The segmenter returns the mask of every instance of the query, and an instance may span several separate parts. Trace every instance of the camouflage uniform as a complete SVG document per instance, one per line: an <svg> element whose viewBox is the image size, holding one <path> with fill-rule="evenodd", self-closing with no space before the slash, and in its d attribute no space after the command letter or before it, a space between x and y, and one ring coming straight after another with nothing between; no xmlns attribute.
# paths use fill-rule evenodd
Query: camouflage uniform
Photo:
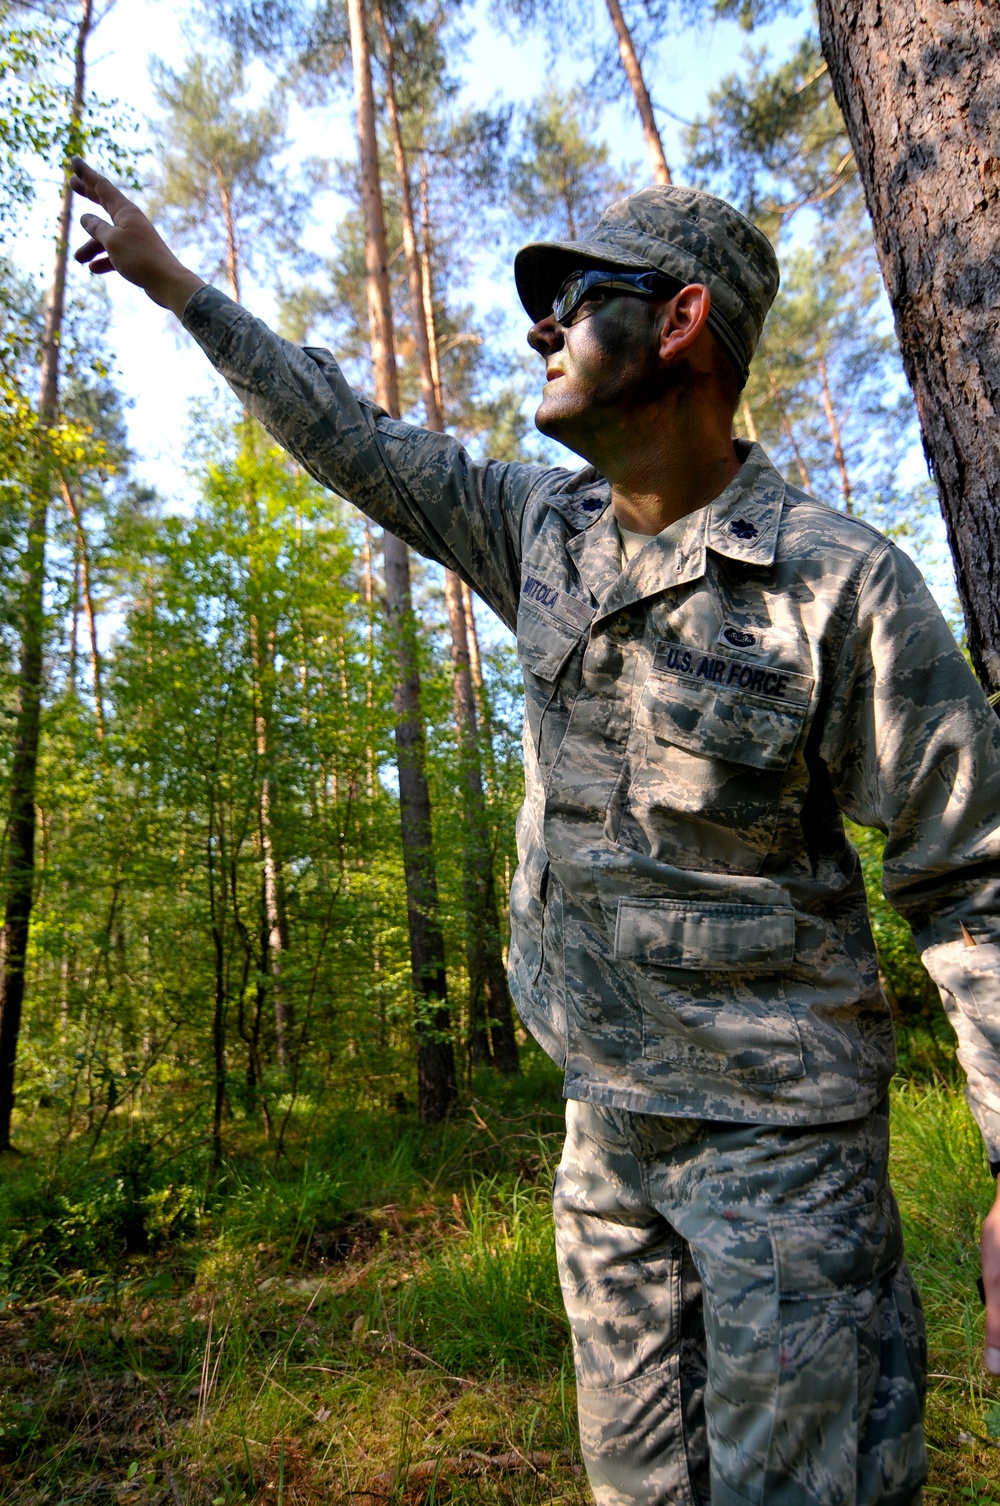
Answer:
<svg viewBox="0 0 1000 1506"><path fill-rule="evenodd" d="M350 389L328 351L292 347L214 289L198 291L183 321L243 402L312 475L471 584L516 634L525 685L525 794L511 902L510 983L523 1020L564 1071L571 1126L558 1192L561 1261L581 1371L583 1443L601 1505L691 1499L654 1461L663 1407L636 1401L648 1454L607 1464L601 1408L587 1414L594 1365L612 1387L651 1364L676 1392L676 1360L663 1334L682 1333L701 1278L710 1363L746 1344L739 1383L757 1386L742 1423L710 1370L707 1411L713 1454L713 1501L901 1501L912 1499L924 1468L912 1425L922 1386L914 1302L900 1265L898 1219L884 1184L884 1097L894 1063L893 1025L880 986L861 873L840 814L886 831L884 890L911 925L956 1026L973 1107L994 1160L1000 1160L1000 951L1000 728L910 559L864 523L823 506L784 481L758 446L743 446L741 472L715 500L654 537L624 568L608 484L598 473L473 460L455 439L402 424ZM757 233L726 206L725 253L700 278L719 290L729 352L745 365L769 300L730 298L733 267ZM709 196L662 189L635 196L648 220L656 195L675 195L692 224L662 265L688 279L714 255ZM670 1298L658 1299L650 1275L629 1276L613 1242L623 1230L663 1270ZM592 239L591 263L628 264L617 205ZM849 1408L837 1389L825 1420L822 1381L836 1370L857 1396ZM534 247L518 271L527 306L540 287ZM595 1177L616 1194L595 1233ZM769 1161L771 1181L745 1172L756 1156ZM768 1406L775 1422L770 1446L759 1429ZM591 1248L574 1245L586 1225Z"/></svg>

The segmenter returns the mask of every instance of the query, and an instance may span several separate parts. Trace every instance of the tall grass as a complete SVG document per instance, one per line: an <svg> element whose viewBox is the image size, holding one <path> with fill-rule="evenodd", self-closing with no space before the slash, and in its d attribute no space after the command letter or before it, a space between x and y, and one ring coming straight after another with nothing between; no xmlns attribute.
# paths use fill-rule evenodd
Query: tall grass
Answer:
<svg viewBox="0 0 1000 1506"><path fill-rule="evenodd" d="M549 1194L560 1106L558 1076L536 1066L534 1081L511 1090L483 1083L466 1119L428 1134L403 1117L331 1112L288 1157L244 1154L210 1177L195 1152L163 1161L109 1140L102 1159L64 1154L57 1182L40 1162L10 1167L0 1227L14 1293L0 1291L0 1496L5 1506L126 1499L140 1506L266 1503L430 1506L430 1489L407 1483L412 1465L443 1460L436 1500L527 1506L588 1499L577 1465L572 1364L556 1274ZM1000 1494L1000 1389L980 1369L982 1311L976 1289L978 1226L994 1190L977 1130L958 1091L941 1081L893 1087L893 1171L910 1260L926 1301L931 1354L928 1432L933 1467L927 1500L998 1506ZM517 1458L533 1449L553 1460L539 1472L491 1469L490 1458ZM151 1219L147 1252L129 1252L122 1243L138 1208ZM184 1219L169 1212L194 1199Z"/></svg>
<svg viewBox="0 0 1000 1506"><path fill-rule="evenodd" d="M506 1186L495 1176L472 1185L461 1200L459 1226L425 1257L413 1278L402 1286L389 1314L398 1336L451 1373L482 1377L524 1374L539 1376L560 1366L567 1351L568 1335L556 1271L550 1199L539 1187Z"/></svg>

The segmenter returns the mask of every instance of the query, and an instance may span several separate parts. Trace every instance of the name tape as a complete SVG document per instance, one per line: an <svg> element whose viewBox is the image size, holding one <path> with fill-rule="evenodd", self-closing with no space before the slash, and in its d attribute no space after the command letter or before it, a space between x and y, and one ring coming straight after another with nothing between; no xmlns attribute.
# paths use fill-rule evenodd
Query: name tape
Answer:
<svg viewBox="0 0 1000 1506"><path fill-rule="evenodd" d="M812 677L768 666L706 652L702 649L669 640L660 640L654 656L654 669L672 673L683 679L702 682L769 698L784 700L797 704L808 704L813 684Z"/></svg>
<svg viewBox="0 0 1000 1506"><path fill-rule="evenodd" d="M578 631L582 631L591 621L595 610L594 606L546 582L534 575L528 574L522 579L521 594L522 599Z"/></svg>
<svg viewBox="0 0 1000 1506"><path fill-rule="evenodd" d="M529 600L534 601L550 610L556 606L559 600L560 593L553 587L547 585L538 579L530 575L523 580L521 596Z"/></svg>

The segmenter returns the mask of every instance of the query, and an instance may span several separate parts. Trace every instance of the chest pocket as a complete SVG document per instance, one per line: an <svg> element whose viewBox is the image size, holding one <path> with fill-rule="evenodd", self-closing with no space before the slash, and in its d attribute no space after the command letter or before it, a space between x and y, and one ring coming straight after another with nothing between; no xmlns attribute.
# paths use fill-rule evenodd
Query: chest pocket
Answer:
<svg viewBox="0 0 1000 1506"><path fill-rule="evenodd" d="M580 629L538 611L522 605L517 618L517 649L521 666L537 678L550 683L555 681L566 661L581 637Z"/></svg>
<svg viewBox="0 0 1000 1506"><path fill-rule="evenodd" d="M789 763L802 732L814 684L812 677L770 666L718 656L668 640L661 640L636 713L636 725L646 728L654 738L694 754L765 770L783 770Z"/></svg>
<svg viewBox="0 0 1000 1506"><path fill-rule="evenodd" d="M670 641L660 642L634 718L636 742L632 777L619 838L656 858L683 867L695 866L753 872L770 849L783 799L794 807L796 790L787 787L789 766L804 729L813 682L811 677L714 655Z"/></svg>
<svg viewBox="0 0 1000 1506"><path fill-rule="evenodd" d="M570 655L593 618L595 607L535 574L526 567L522 582L517 623L518 654L522 667L538 678L551 683L556 680Z"/></svg>

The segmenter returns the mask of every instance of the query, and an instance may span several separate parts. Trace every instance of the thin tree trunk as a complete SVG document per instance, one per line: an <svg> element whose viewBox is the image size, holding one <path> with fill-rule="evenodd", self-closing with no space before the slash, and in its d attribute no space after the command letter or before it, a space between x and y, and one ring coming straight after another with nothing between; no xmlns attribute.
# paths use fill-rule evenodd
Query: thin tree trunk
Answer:
<svg viewBox="0 0 1000 1506"><path fill-rule="evenodd" d="M88 626L92 683L95 706L95 728L97 740L101 742L104 736L104 715L100 658L97 634L96 614L91 590L89 552L79 504L65 476L61 476L61 489L74 526L78 551L77 560L80 572L85 614Z"/></svg>
<svg viewBox="0 0 1000 1506"><path fill-rule="evenodd" d="M472 591L463 580L461 584L463 605L465 616L470 671L475 692L479 719L481 748L483 755L484 771L490 805L496 802L496 778L491 711L485 688Z"/></svg>
<svg viewBox="0 0 1000 1506"><path fill-rule="evenodd" d="M216 172L226 237L226 270L229 283L231 296L234 302L241 303L241 294L239 268L239 255L232 209L231 193L220 164L216 163Z"/></svg>
<svg viewBox="0 0 1000 1506"><path fill-rule="evenodd" d="M365 516L364 523L363 567L364 592L366 608L366 663L365 692L367 713L365 743L366 792L369 820L377 788L375 773L375 756L373 736L374 704L374 595L373 572L373 545L370 521Z"/></svg>
<svg viewBox="0 0 1000 1506"><path fill-rule="evenodd" d="M388 622L397 658L398 678L394 693L403 854L411 956L416 1002L417 1063L420 1119L435 1123L446 1116L456 1096L455 1064L447 999L444 942L438 911L436 874L433 860L430 801L425 764L425 739L417 668L408 551L402 541L386 531L383 544ZM364 218L368 309L376 399L393 417L400 415L389 280L368 36L363 0L348 0Z"/></svg>
<svg viewBox="0 0 1000 1506"><path fill-rule="evenodd" d="M979 0L845 0L819 0L820 33L836 99L843 113L864 186L882 272L894 314L904 367L915 397L926 452L936 479L958 579L973 666L989 691L1000 690L1000 498L1000 109L1000 10Z"/></svg>
<svg viewBox="0 0 1000 1506"><path fill-rule="evenodd" d="M852 491L849 478L839 425L833 404L825 355L820 351L817 358L817 367L820 377L823 406L827 421L839 476L844 507L847 513L852 513Z"/></svg>
<svg viewBox="0 0 1000 1506"><path fill-rule="evenodd" d="M212 1035L214 1078L212 1152L212 1168L217 1171L222 1161L222 1121L225 1102L226 1074L225 1041L225 1025L227 994L224 943L221 916L223 908L217 890L215 838L215 801L210 795L209 804L209 825L207 847L207 870L209 893L210 919L214 961L214 990ZM218 854L220 871L224 874L224 855L220 839Z"/></svg>
<svg viewBox="0 0 1000 1506"><path fill-rule="evenodd" d="M451 633L454 680L454 708L466 801L466 820L463 880L466 915L466 946L469 977L469 1042L473 1062L480 1066L495 1061L505 1072L518 1071L517 1047L498 925L486 803L483 790L480 743L461 579L446 568L445 587ZM385 55L387 107L399 188L404 248L422 392L428 428L442 433L444 424L430 263L428 194L423 179L424 257L418 251L410 178L397 107L394 48L379 0L375 0L375 12Z"/></svg>
<svg viewBox="0 0 1000 1506"><path fill-rule="evenodd" d="M810 479L783 402L779 386L769 366L767 372L767 379L781 424L792 451L803 490L811 492Z"/></svg>
<svg viewBox="0 0 1000 1506"><path fill-rule="evenodd" d="M655 184L670 185L672 180L652 106L630 30L626 23L618 0L606 0L607 7L616 36L621 61L633 93L641 124Z"/></svg>
<svg viewBox="0 0 1000 1506"><path fill-rule="evenodd" d="M68 677L70 685L75 695L77 688L77 669L79 638L80 584L80 560L78 550L74 555L74 563L72 593L72 603Z"/></svg>
<svg viewBox="0 0 1000 1506"><path fill-rule="evenodd" d="M748 399L742 398L742 416L747 436L751 443L758 443L758 433L752 409Z"/></svg>
<svg viewBox="0 0 1000 1506"><path fill-rule="evenodd" d="M41 428L22 569L18 702L8 810L2 961L0 968L0 1151L10 1150L16 1061L25 989L25 973L33 900L35 852L35 808L43 666L44 590L48 508L54 478L51 460L45 454L46 432L58 419L60 346L64 314L68 246L73 195L67 174L64 182L53 276L46 304L42 344L39 410ZM74 83L69 119L71 139L79 136L84 100L87 42L93 22L92 0L84 0L76 37Z"/></svg>

